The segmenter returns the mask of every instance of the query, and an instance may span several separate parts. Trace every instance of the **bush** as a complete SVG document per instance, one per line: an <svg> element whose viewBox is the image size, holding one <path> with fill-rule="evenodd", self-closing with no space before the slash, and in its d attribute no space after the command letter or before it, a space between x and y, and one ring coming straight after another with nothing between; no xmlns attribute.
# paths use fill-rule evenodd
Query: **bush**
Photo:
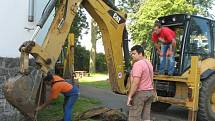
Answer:
<svg viewBox="0 0 215 121"><path fill-rule="evenodd" d="M75 46L75 50L74 61L74 66L75 70L81 70L88 71L89 69L89 64L90 52L88 50L87 51L85 47L80 47L82 46L79 45Z"/></svg>
<svg viewBox="0 0 215 121"><path fill-rule="evenodd" d="M96 56L96 72L107 72L107 64L105 59L105 55L102 53L98 53Z"/></svg>
<svg viewBox="0 0 215 121"><path fill-rule="evenodd" d="M78 44L75 48L74 63L74 67L76 71L80 70L84 71L88 71L89 69L89 63L90 53L87 49L86 51L86 48L79 45ZM105 55L102 53L98 53L96 56L96 72L107 72L107 64L105 59Z"/></svg>

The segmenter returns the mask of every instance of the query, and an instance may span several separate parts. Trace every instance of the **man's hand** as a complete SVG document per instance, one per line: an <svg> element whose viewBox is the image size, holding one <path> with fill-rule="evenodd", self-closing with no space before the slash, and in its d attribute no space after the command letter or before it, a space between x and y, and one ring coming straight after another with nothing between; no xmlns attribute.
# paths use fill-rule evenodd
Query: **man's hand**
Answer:
<svg viewBox="0 0 215 121"><path fill-rule="evenodd" d="M158 55L162 57L163 55L163 53L161 51L157 50Z"/></svg>
<svg viewBox="0 0 215 121"><path fill-rule="evenodd" d="M127 106L132 106L132 103L131 105L132 98L128 97L127 102Z"/></svg>
<svg viewBox="0 0 215 121"><path fill-rule="evenodd" d="M157 43L155 43L155 49L156 47L157 51L162 51L160 49L160 45Z"/></svg>
<svg viewBox="0 0 215 121"><path fill-rule="evenodd" d="M166 55L166 57L169 57L173 55L174 54L171 50L170 52L170 49L168 49Z"/></svg>
<svg viewBox="0 0 215 121"><path fill-rule="evenodd" d="M172 41L172 46L175 47L176 47L176 40L174 38Z"/></svg>
<svg viewBox="0 0 215 121"><path fill-rule="evenodd" d="M157 43L155 43L156 50L157 49L161 50L160 49L160 45Z"/></svg>

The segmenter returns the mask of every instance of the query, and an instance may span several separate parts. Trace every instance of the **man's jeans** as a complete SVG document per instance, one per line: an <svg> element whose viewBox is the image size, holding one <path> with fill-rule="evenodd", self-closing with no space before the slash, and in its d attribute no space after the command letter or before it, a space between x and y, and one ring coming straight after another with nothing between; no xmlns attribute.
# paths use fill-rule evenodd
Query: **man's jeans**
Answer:
<svg viewBox="0 0 215 121"><path fill-rule="evenodd" d="M72 119L72 113L71 115L73 108L73 107L79 96L79 90L77 86L75 85L73 85L73 87L71 91L65 94L64 93L65 98L64 103L64 121L71 121Z"/></svg>
<svg viewBox="0 0 215 121"><path fill-rule="evenodd" d="M167 51L170 47L171 46L173 45L169 44L162 44L161 47L161 51L163 54L160 58L160 64L159 73L164 74L165 74L165 70L166 60L167 57L166 56ZM169 64L167 64L168 66L168 74L171 75L174 73L174 69L175 61L174 54L173 54L167 58L169 58Z"/></svg>

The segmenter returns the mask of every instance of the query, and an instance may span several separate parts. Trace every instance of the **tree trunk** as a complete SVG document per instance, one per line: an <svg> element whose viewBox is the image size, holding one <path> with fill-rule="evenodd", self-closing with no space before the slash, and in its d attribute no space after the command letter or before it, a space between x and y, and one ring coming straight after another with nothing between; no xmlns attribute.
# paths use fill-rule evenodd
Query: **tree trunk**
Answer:
<svg viewBox="0 0 215 121"><path fill-rule="evenodd" d="M98 28L96 23L92 18L91 21L91 43L92 45L90 53L90 60L89 65L90 63L89 69L89 73L95 73L96 71L96 48L97 36L98 32L97 34L97 28ZM115 5L115 0L113 0L112 1Z"/></svg>
<svg viewBox="0 0 215 121"><path fill-rule="evenodd" d="M92 45L90 53L90 60L89 73L95 73L96 71L96 48L97 34L97 27L96 23L92 18L91 23L91 43Z"/></svg>

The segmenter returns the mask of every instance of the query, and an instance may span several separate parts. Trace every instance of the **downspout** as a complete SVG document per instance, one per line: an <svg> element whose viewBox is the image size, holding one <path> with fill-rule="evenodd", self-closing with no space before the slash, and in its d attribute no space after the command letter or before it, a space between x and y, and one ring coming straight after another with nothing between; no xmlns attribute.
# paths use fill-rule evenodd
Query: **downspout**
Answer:
<svg viewBox="0 0 215 121"><path fill-rule="evenodd" d="M29 22L33 22L34 20L34 0L29 0L28 13L28 20Z"/></svg>

